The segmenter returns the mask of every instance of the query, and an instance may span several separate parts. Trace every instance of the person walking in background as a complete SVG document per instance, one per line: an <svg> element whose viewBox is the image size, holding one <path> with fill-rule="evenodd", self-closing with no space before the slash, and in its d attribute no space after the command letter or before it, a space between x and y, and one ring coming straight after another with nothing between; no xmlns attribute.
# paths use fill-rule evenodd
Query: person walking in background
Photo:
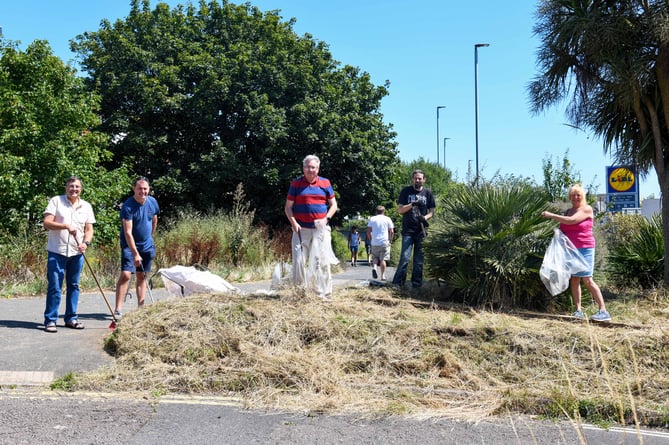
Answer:
<svg viewBox="0 0 669 445"><path fill-rule="evenodd" d="M411 284L414 289L422 287L424 257L422 247L423 241L427 234L428 220L433 216L436 205L432 192L424 186L426 178L423 171L416 170L412 172L412 185L402 189L398 199L398 212L402 217L402 240L400 260L393 279L393 285L404 286L406 281L408 265L413 251L413 268L411 278Z"/></svg>
<svg viewBox="0 0 669 445"><path fill-rule="evenodd" d="M365 245L365 249L367 257L367 261L370 266L372 262L372 256L371 239L369 236L365 236L364 243Z"/></svg>
<svg viewBox="0 0 669 445"><path fill-rule="evenodd" d="M284 210L292 229L293 275L293 281L296 286L304 286L306 282L306 259L311 258L311 251L315 244L320 243L331 251L331 230L328 223L337 210L337 204L333 188L329 180L318 175L320 170L320 159L314 155L308 155L302 160L303 176L291 181L288 191ZM317 295L325 300L329 299L332 294L332 280L329 260L325 260L315 264L310 264L309 267L314 269L318 279L309 284Z"/></svg>
<svg viewBox="0 0 669 445"><path fill-rule="evenodd" d="M348 241L349 249L351 253L351 263L352 267L357 267L357 260L360 242L360 234L359 234L356 226L353 226L350 231L348 237Z"/></svg>
<svg viewBox="0 0 669 445"><path fill-rule="evenodd" d="M121 257L121 272L116 285L115 318L120 319L122 312L122 307L132 274L136 274L136 287L137 303L139 307L143 306L146 293L146 278L151 269L153 259L156 252L154 241L160 209L156 199L149 195L150 189L149 180L144 177L137 177L133 185L133 195L124 202L120 211L121 227L120 237Z"/></svg>
<svg viewBox="0 0 669 445"><path fill-rule="evenodd" d="M580 252L590 266L590 270L570 277L570 288L575 309L573 316L580 319L586 319L582 309L581 294L581 279L600 309L590 318L595 321L610 321L611 317L605 306L603 296L599 287L593 279L595 252L596 243L593 233L594 212L591 206L587 204L585 191L579 183L570 187L568 194L572 207L566 211L564 216L545 211L540 215L545 218L552 219L560 223L560 229Z"/></svg>
<svg viewBox="0 0 669 445"><path fill-rule="evenodd" d="M390 258L391 245L394 235L394 225L391 219L385 215L385 207L380 205L376 207L376 215L371 218L368 223L366 239L370 239L372 259L372 275L374 279L378 279L377 266L379 266L381 276L381 280L386 281L386 270L387 262Z"/></svg>
<svg viewBox="0 0 669 445"><path fill-rule="evenodd" d="M65 194L51 198L44 212L43 225L48 232L47 251L47 291L44 318L45 332L56 333L59 308L62 296L62 285L65 278L66 290L66 304L64 318L65 326L74 329L84 329L84 325L78 320L77 310L80 291L79 283L84 261L83 254L90 245L93 237L93 225L96 221L91 205L80 197L83 190L82 181L76 176L72 176L66 180Z"/></svg>

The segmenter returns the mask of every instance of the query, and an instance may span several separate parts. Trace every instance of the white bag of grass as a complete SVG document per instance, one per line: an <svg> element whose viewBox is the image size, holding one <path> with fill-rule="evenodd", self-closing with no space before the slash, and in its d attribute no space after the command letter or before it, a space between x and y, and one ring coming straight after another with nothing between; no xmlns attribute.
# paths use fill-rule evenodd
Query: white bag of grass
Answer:
<svg viewBox="0 0 669 445"><path fill-rule="evenodd" d="M292 273L292 265L286 262L276 263L272 276L272 281L270 289L275 290L285 286L289 286L291 281Z"/></svg>

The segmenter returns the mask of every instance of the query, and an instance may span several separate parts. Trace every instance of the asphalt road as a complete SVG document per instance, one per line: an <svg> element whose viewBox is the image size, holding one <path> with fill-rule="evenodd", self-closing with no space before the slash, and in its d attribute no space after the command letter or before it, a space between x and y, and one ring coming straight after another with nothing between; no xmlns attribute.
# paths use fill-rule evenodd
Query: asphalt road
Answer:
<svg viewBox="0 0 669 445"><path fill-rule="evenodd" d="M60 319L58 334L43 332L44 297L0 299L0 444L161 444L169 443L190 444L413 444L579 444L669 444L669 434L665 431L637 431L633 429L612 429L608 431L592 426L517 417L483 419L474 423L448 419L425 420L397 417L380 419L246 410L233 400L211 397L162 397L157 400L118 394L64 393L48 389L51 381L68 373L91 371L114 360L102 348L111 320L106 304L99 292L82 294L79 308L80 319L87 327L83 330L66 329ZM348 267L333 278L335 287L368 286L371 272L369 267L362 265L356 268ZM243 292L270 291L271 282L235 284ZM158 288L152 293L155 300L174 298ZM113 305L113 291L107 290L105 295ZM134 308L134 300L126 304L127 309Z"/></svg>

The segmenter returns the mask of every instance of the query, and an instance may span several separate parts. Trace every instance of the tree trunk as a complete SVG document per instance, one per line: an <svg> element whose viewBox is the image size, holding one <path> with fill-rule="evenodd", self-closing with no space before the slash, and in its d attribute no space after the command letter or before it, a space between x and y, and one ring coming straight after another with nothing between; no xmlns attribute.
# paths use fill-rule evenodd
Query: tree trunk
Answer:
<svg viewBox="0 0 669 445"><path fill-rule="evenodd" d="M665 287L669 286L669 260L668 262L669 254L669 175L665 174L661 175L658 172L658 177L660 186L661 200L662 227L664 250L664 262L663 275Z"/></svg>
<svg viewBox="0 0 669 445"><path fill-rule="evenodd" d="M664 282L665 286L669 286L669 176L666 169L667 163L665 159L665 152L663 142L666 138L655 135L655 160L654 165L657 174L660 187L661 197L662 227L664 246ZM655 67L658 87L661 99L661 107L658 108L659 115L658 118L661 124L661 128L669 128L669 45L665 44L661 44L659 49ZM663 131L659 129L656 131Z"/></svg>

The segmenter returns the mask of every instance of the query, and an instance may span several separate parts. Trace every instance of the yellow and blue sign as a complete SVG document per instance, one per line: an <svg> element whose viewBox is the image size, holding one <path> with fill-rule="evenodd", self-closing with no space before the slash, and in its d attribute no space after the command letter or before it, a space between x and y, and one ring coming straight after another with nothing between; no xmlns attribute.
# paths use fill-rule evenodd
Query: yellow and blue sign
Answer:
<svg viewBox="0 0 669 445"><path fill-rule="evenodd" d="M639 190L637 176L634 168L625 166L606 166L607 188L607 202L611 211L621 211L625 208L638 208L640 204L639 201Z"/></svg>
<svg viewBox="0 0 669 445"><path fill-rule="evenodd" d="M637 181L635 172L632 168L624 167L609 166L607 169L607 193L636 193L637 187Z"/></svg>

